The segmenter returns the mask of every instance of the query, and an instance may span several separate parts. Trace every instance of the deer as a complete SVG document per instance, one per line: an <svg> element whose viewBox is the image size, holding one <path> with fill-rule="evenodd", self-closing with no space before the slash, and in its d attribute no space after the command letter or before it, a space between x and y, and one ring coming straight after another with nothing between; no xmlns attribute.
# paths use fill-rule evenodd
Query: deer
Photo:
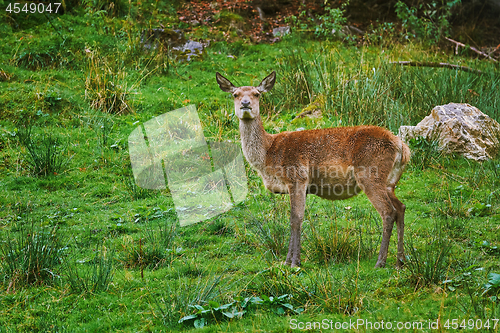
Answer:
<svg viewBox="0 0 500 333"><path fill-rule="evenodd" d="M288 251L285 264L298 268L301 263L301 229L305 211L306 195L312 194L328 200L344 200L364 192L383 220L382 242L375 267L385 267L394 222L397 226L397 269L404 264L404 217L406 206L395 196L395 188L410 158L410 149L403 141L388 130L377 126L366 125L351 127L341 127L296 131L287 131L271 135L265 131L260 114L259 98L261 94L272 90L276 80L276 72L272 71L257 87L251 86L237 87L217 71L216 80L221 90L233 94L234 100L235 114L238 118L243 155L248 162L257 172L268 190L277 194L289 194L290 206L290 235Z"/></svg>

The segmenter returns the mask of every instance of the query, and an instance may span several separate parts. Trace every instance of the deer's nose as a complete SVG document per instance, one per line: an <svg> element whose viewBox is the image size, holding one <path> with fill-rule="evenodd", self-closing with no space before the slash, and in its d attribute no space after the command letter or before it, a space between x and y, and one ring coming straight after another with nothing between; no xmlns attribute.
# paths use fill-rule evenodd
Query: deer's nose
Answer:
<svg viewBox="0 0 500 333"><path fill-rule="evenodd" d="M249 107L250 105L250 101L248 100L242 100L241 104L242 104L243 107Z"/></svg>

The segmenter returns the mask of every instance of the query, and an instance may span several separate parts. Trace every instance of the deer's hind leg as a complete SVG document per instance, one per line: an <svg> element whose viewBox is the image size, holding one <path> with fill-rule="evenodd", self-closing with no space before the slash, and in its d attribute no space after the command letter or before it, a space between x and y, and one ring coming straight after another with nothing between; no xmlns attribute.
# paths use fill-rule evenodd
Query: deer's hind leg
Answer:
<svg viewBox="0 0 500 333"><path fill-rule="evenodd" d="M396 216L397 232L398 243L397 248L397 260L396 267L401 267L404 263L405 259L404 250L404 218L406 206L396 197L394 192L394 188L391 188L388 192L390 198L397 212Z"/></svg>
<svg viewBox="0 0 500 333"><path fill-rule="evenodd" d="M383 182L379 181L381 179L356 176L356 178L358 185L366 194L368 198L381 217L383 222L383 230L382 239L378 259L375 267L385 267L390 239L394 224L398 219L399 206L393 199L397 200L390 189ZM403 235L401 232L401 241ZM400 224L398 222L398 230ZM398 248L398 255L399 253L399 246Z"/></svg>

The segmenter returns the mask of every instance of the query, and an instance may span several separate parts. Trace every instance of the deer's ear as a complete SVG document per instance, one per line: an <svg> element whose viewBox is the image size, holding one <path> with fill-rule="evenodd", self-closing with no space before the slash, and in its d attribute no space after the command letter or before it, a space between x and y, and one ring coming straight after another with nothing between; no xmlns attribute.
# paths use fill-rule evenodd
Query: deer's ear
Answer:
<svg viewBox="0 0 500 333"><path fill-rule="evenodd" d="M221 73L216 72L216 79L219 86L221 90L226 92L233 93L236 89L236 87L227 79L220 74Z"/></svg>
<svg viewBox="0 0 500 333"><path fill-rule="evenodd" d="M275 83L276 77L276 73L274 70L272 73L265 78L264 78L260 84L257 88L258 91L261 92L267 92L272 89Z"/></svg>

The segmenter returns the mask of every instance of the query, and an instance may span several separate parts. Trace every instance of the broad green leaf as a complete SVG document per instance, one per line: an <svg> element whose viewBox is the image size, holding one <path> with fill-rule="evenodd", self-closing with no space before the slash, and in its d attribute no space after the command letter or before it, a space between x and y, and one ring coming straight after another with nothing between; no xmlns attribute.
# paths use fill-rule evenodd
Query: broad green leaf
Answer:
<svg viewBox="0 0 500 333"><path fill-rule="evenodd" d="M235 303L236 302L231 302L233 303L230 303L222 305L219 307L215 309L214 310L218 311L227 309L234 305Z"/></svg>
<svg viewBox="0 0 500 333"><path fill-rule="evenodd" d="M219 303L218 303L214 301L209 301L208 303L209 307L213 308L217 308L219 307Z"/></svg>
<svg viewBox="0 0 500 333"><path fill-rule="evenodd" d="M205 318L201 318L194 321L194 327L197 328L203 328L205 326L206 322Z"/></svg>
<svg viewBox="0 0 500 333"><path fill-rule="evenodd" d="M195 314L193 315L189 315L182 318L177 322L180 323L181 323L188 320L195 319L199 316Z"/></svg>
<svg viewBox="0 0 500 333"><path fill-rule="evenodd" d="M499 286L500 288L500 274L494 273L489 273L488 276L488 282L494 286Z"/></svg>

